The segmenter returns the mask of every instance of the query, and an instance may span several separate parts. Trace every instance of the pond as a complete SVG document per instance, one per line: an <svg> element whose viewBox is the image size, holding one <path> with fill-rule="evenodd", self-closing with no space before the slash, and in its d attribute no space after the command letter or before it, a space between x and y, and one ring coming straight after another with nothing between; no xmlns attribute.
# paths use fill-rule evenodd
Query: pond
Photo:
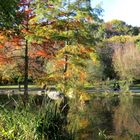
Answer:
<svg viewBox="0 0 140 140"><path fill-rule="evenodd" d="M76 107L77 102L75 102L75 107L74 105L71 109L69 116L74 122L71 124L76 124L77 131L76 138L78 140L100 140L104 139L117 140L140 140L140 107L139 109L140 103L140 97L128 95L121 95L120 97L116 96L112 97L105 97L107 98L101 97L96 97L92 98L89 102L85 102L83 106L81 103L81 106L79 105Z"/></svg>

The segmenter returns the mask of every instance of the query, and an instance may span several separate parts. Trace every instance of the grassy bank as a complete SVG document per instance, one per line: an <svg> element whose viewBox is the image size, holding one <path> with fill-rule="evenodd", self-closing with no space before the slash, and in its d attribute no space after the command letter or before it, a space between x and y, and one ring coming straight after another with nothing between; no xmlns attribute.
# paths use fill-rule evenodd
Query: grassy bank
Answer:
<svg viewBox="0 0 140 140"><path fill-rule="evenodd" d="M19 88L19 85L2 85L1 84L0 89L6 89L9 88L7 89L12 88L10 89L15 88ZM38 88L40 86L36 85L28 85L29 88ZM24 85L21 85L21 88L24 88Z"/></svg>
<svg viewBox="0 0 140 140"><path fill-rule="evenodd" d="M0 100L1 98L0 105L0 113L1 111L0 118L0 139L3 140L62 140L60 139L67 140L73 140L73 135L71 131L68 131L66 122L65 121L68 117L64 116L59 107L59 103L55 103L49 100L47 97L43 96L30 96L29 102L26 107L22 104L22 98L21 96L13 95L9 97L6 95L1 95Z"/></svg>

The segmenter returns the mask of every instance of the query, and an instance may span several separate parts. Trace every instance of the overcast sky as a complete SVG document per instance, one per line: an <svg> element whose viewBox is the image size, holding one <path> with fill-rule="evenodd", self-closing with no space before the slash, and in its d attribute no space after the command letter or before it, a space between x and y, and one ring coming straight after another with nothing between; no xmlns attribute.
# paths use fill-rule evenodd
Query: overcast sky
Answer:
<svg viewBox="0 0 140 140"><path fill-rule="evenodd" d="M128 24L130 24L134 26L140 26L140 0L91 0L92 4L92 5L96 6L95 5L101 2L101 7L104 9L103 18L105 21L108 21L112 19L119 19L124 21Z"/></svg>

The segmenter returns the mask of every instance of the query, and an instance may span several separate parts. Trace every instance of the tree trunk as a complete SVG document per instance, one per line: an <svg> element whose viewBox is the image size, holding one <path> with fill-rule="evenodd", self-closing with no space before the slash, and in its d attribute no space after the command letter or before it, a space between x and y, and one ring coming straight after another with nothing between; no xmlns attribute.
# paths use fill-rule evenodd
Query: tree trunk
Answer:
<svg viewBox="0 0 140 140"><path fill-rule="evenodd" d="M65 54L64 59L66 64L64 66L64 73L67 72L68 66L68 62L67 64L68 58L67 54Z"/></svg>
<svg viewBox="0 0 140 140"><path fill-rule="evenodd" d="M26 41L25 44L26 42L25 47L25 55L24 64L25 62L24 66L25 64L24 69L25 67L24 72L24 100L23 101L25 105L28 100L28 43L27 39Z"/></svg>

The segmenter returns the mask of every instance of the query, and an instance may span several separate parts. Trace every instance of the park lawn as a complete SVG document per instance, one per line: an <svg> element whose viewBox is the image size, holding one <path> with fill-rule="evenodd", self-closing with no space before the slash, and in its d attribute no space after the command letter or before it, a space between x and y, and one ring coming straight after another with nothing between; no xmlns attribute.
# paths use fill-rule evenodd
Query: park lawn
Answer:
<svg viewBox="0 0 140 140"><path fill-rule="evenodd" d="M7 89L11 88L11 89L15 88L19 88L19 86L17 85L2 85L1 84L0 89L5 89L9 88ZM29 88L39 88L39 86L37 85L28 85ZM25 85L21 85L21 88L25 87L23 86Z"/></svg>

